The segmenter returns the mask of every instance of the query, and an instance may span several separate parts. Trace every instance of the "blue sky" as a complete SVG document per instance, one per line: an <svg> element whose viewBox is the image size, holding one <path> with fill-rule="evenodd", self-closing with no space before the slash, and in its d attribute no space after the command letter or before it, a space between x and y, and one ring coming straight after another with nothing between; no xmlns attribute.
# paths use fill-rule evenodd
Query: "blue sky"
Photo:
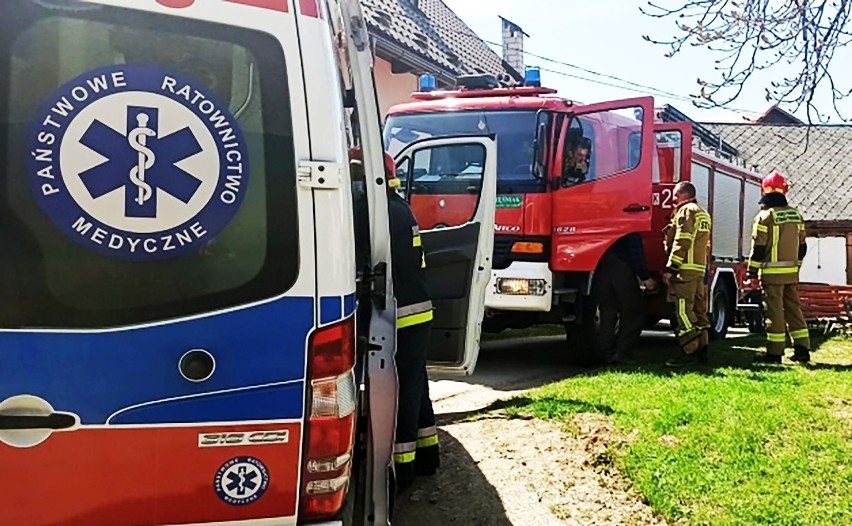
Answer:
<svg viewBox="0 0 852 526"><path fill-rule="evenodd" d="M661 40L677 34L673 19L656 20L640 13L639 6L647 4L638 0L443 0L484 39L494 42L501 42L501 24L498 14L521 26L529 36L525 41L525 51L662 90L685 97L698 92L697 78L714 78L715 61L719 56L700 48L688 48L671 59L663 56L669 48L644 41L642 36L646 34ZM772 78L784 74L776 68L771 74L754 79L730 106L738 111L696 108L690 101L678 100L655 95L655 104L669 103L698 121L744 122L744 116L760 115L772 104L765 99L765 89ZM558 89L562 96L585 103L638 96L637 92L542 71L543 84ZM546 62L527 55L525 65L538 66L612 83L612 79L600 78L566 66ZM824 106L824 111L830 110L830 103Z"/></svg>

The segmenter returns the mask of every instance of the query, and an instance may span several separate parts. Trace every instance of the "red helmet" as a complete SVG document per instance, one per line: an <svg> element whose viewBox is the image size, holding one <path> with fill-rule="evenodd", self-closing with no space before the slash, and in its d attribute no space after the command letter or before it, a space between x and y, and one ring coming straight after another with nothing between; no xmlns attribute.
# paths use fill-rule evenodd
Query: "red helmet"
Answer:
<svg viewBox="0 0 852 526"><path fill-rule="evenodd" d="M395 189L400 186L400 181L397 176L396 169L396 164L392 156L385 151L384 156L385 171L388 183L388 187Z"/></svg>
<svg viewBox="0 0 852 526"><path fill-rule="evenodd" d="M762 182L762 194L765 195L772 193L779 193L785 196L788 190L788 184L784 175L777 170L775 170L765 177Z"/></svg>

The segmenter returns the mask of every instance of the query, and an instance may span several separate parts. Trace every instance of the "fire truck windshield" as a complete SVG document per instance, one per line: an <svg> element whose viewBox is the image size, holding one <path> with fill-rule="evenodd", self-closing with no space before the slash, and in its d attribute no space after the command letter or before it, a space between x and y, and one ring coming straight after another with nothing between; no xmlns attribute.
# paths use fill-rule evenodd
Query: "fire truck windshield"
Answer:
<svg viewBox="0 0 852 526"><path fill-rule="evenodd" d="M496 134L499 145L497 167L499 180L504 187L506 183L533 183L537 182L532 172L537 113L533 111L456 111L452 112L436 112L389 116L385 125L385 148L394 156L410 143L425 139L443 136Z"/></svg>

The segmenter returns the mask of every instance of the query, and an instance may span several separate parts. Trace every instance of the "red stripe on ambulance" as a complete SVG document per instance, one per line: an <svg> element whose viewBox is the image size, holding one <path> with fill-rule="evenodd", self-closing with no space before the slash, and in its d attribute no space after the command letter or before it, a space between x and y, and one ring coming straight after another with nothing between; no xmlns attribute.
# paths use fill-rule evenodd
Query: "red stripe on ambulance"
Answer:
<svg viewBox="0 0 852 526"><path fill-rule="evenodd" d="M194 427L98 428L55 433L40 445L25 450L0 444L0 466L27 466L0 478L0 492L3 496L3 505L0 509L0 525L63 526L113 526L121 524L175 524L238 521L262 518L294 517L296 510L301 449L301 427L299 423ZM266 471L266 486L258 500L242 505L228 504L217 492L217 475L232 460L246 457L256 458ZM264 445L224 445L236 435L256 436L263 431L265 436L287 437ZM217 434L221 437L219 445L200 447L201 443L216 444ZM260 477L254 477L249 484L260 482Z"/></svg>
<svg viewBox="0 0 852 526"><path fill-rule="evenodd" d="M287 0L224 0L231 3L240 4L283 12L288 12L288 5Z"/></svg>

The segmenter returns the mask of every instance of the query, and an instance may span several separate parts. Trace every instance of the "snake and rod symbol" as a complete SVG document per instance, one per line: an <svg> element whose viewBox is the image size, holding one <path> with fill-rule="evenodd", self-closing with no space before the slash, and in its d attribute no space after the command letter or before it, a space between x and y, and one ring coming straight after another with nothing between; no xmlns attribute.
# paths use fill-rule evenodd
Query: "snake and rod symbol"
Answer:
<svg viewBox="0 0 852 526"><path fill-rule="evenodd" d="M128 135L127 139L131 148L138 153L138 164L130 170L129 177L132 183L138 187L138 193L135 202L141 206L151 198L153 194L152 187L145 180L146 170L151 169L156 161L156 157L153 151L147 147L147 137L156 137L157 133L153 130L148 128L149 116L143 113L141 113L136 116L138 127L131 131Z"/></svg>

